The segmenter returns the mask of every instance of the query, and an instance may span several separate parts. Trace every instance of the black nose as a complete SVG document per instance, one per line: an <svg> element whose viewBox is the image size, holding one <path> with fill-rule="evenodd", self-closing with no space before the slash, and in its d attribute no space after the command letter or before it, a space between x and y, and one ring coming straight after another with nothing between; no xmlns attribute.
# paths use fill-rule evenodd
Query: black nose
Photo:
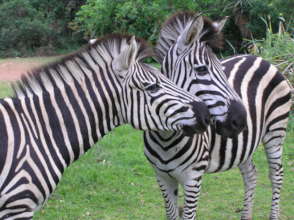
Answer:
<svg viewBox="0 0 294 220"><path fill-rule="evenodd" d="M209 111L207 107L204 103L195 101L190 103L192 105L192 109L194 113L197 120L195 125L193 126L185 126L183 127L183 131L185 136L192 136L195 134L201 133L205 132L210 122L210 115Z"/></svg>
<svg viewBox="0 0 294 220"><path fill-rule="evenodd" d="M192 109L194 112L197 119L197 123L200 130L205 131L210 122L210 115L209 111L207 107L204 103L195 101L191 103L192 107Z"/></svg>
<svg viewBox="0 0 294 220"><path fill-rule="evenodd" d="M227 125L228 127L238 133L244 129L246 125L246 111L243 105L239 102L234 100L235 101L232 101L228 110L228 116L227 121L228 119Z"/></svg>

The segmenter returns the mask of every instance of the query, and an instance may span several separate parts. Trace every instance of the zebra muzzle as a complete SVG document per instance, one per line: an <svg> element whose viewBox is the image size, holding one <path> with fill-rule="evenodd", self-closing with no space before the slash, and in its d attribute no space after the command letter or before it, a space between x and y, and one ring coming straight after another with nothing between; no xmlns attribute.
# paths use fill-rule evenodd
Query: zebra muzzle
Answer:
<svg viewBox="0 0 294 220"><path fill-rule="evenodd" d="M191 136L198 133L203 133L207 128L210 123L210 115L209 111L207 107L204 103L194 101L196 102L189 103L192 105L192 109L194 113L196 119L196 123L193 125L186 126L188 125L183 126L183 130L185 135L187 136Z"/></svg>

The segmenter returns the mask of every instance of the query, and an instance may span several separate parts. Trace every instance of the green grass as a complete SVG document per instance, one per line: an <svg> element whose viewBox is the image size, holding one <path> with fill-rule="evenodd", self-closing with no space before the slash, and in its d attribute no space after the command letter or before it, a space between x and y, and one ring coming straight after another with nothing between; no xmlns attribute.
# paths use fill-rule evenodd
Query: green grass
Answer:
<svg viewBox="0 0 294 220"><path fill-rule="evenodd" d="M59 59L62 56L53 56L49 57L37 57L21 58L11 58L1 59L0 57L0 64L4 62L10 62L8 61L19 62L25 62L29 63L34 62L34 63L39 62L37 63L45 64L51 62L53 62Z"/></svg>
<svg viewBox="0 0 294 220"><path fill-rule="evenodd" d="M83 219L95 220L134 219L165 219L162 199L152 169L143 155L143 144L140 131L136 131L128 126L123 126L108 135L67 170L58 188L46 205L37 215L35 219L46 220L56 219L60 220ZM238 210L242 209L243 191L243 185L240 174L237 168L227 172L205 175L201 196L198 215L199 219L238 219L240 214ZM256 219L268 219L271 196L271 187L267 175L267 163L261 146L255 154L255 160L259 173L256 199L254 213ZM284 149L284 156L285 178L282 194L281 215L282 220L293 219L294 215L293 206L294 202L293 147L294 140L291 132Z"/></svg>
<svg viewBox="0 0 294 220"><path fill-rule="evenodd" d="M9 82L1 82L0 85L0 97L7 97L12 95L12 90Z"/></svg>
<svg viewBox="0 0 294 220"><path fill-rule="evenodd" d="M87 220L130 220L134 219L155 220L165 220L163 201L152 169L143 154L143 148L142 133L127 126L123 126L116 129L105 137L75 163L67 169L58 187L44 207L36 215L34 219L39 220L76 220L80 219ZM239 219L239 211L242 207L243 193L243 185L240 174L236 168L227 172L214 174L205 174L203 182L198 212L198 219L224 220L233 219ZM287 220L294 219L294 135L293 123L284 146L283 162L285 171L284 185L282 191L281 214L281 220ZM271 187L268 179L267 164L263 148L259 147L254 157L258 171L258 180L254 211L254 219L260 220L268 219L271 199ZM11 91L7 83L0 83L0 97L9 95Z"/></svg>

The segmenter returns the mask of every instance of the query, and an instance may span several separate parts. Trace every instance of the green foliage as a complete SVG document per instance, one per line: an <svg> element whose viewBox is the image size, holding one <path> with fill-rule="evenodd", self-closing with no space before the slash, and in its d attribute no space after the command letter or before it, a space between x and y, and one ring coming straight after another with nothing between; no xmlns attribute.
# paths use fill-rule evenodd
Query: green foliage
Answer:
<svg viewBox="0 0 294 220"><path fill-rule="evenodd" d="M16 56L31 55L32 53L36 53L40 55L51 54L57 48L65 47L65 45L73 42L71 35L71 30L67 28L67 23L72 19L77 9L83 1L69 0L71 1L61 1L55 0L51 1L39 0L9 0L0 2L0 56L4 57L11 56ZM80 2L77 4L74 2Z"/></svg>
<svg viewBox="0 0 294 220"><path fill-rule="evenodd" d="M235 23L235 17L239 14L243 14L247 17L249 22L246 25L252 33L254 38L259 39L265 37L265 23L259 18L270 15L272 19L274 33L277 29L280 16L285 19L286 30L291 33L293 32L294 14L293 9L294 5L294 1L288 0L171 0L63 0L0 0L0 56L26 56L34 54L41 55L47 55L59 49L65 49L75 47L79 44L83 43L90 38L97 37L114 32L134 34L155 43L161 25L167 17L177 11L184 10L199 11L208 16L217 19L223 16L230 16L229 21L224 30L227 41L231 43L232 47L227 46L226 50L227 54L232 54L231 47L236 48L236 52L240 52L242 38L239 30Z"/></svg>
<svg viewBox="0 0 294 220"><path fill-rule="evenodd" d="M257 38L261 38L265 36L265 24L259 17L269 15L272 17L274 29L277 29L278 19L280 16L284 17L289 27L294 13L288 8L292 5L291 1L273 0L202 0L195 1L187 0L157 0L153 1L147 0L87 0L86 4L82 6L71 26L77 33L82 33L85 39L91 38L114 32L125 32L139 36L149 40L155 42L161 25L168 16L177 11L184 10L199 11L208 16L217 19L222 16L230 16L231 18L225 29L225 35L227 40L232 43L233 47L240 49L240 43L242 40L240 33L234 22L235 14L242 13L247 17L249 22L247 25L252 32L253 36Z"/></svg>
<svg viewBox="0 0 294 220"><path fill-rule="evenodd" d="M80 11L78 12L74 21L72 24L72 28L78 32L82 32L85 38L87 39L103 35L109 33L117 32L118 33L130 33L149 40L153 42L156 40L160 27L167 17L176 11L185 10L200 11L205 8L214 8L212 0L209 1L205 0L196 1L184 0L185 1L177 0L158 0L154 1L146 0L123 0L119 1L99 0L87 0L86 4L82 6Z"/></svg>
<svg viewBox="0 0 294 220"><path fill-rule="evenodd" d="M292 38L291 38L290 34L286 32L282 33L273 33L270 28L269 28L264 39L260 40L257 40L253 41L255 48L252 52L256 55L261 56L272 63L278 65L281 71L288 67L289 68L294 65L294 39Z"/></svg>
<svg viewBox="0 0 294 220"><path fill-rule="evenodd" d="M25 49L31 50L33 48L42 46L48 42L48 37L51 31L48 27L48 23L42 19L42 14L35 9L31 7L29 0L13 0L2 3L0 9L1 12L0 17L0 53L4 52L13 55L18 56ZM13 19L6 19L11 18Z"/></svg>

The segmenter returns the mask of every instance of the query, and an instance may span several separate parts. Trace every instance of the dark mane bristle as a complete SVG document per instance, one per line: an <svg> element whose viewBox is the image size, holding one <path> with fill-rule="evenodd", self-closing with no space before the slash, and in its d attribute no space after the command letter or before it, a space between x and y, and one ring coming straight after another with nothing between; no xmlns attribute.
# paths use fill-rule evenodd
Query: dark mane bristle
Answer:
<svg viewBox="0 0 294 220"><path fill-rule="evenodd" d="M132 35L122 34L112 33L114 34L108 34L96 39L95 43L91 44L87 44L78 50L61 57L61 58L57 60L47 64L45 64L39 67L34 68L31 70L29 75L33 75L44 70L66 62L66 61L71 60L75 57L78 56L84 52L88 51L92 48L94 48L98 45L106 43L111 40L120 41L123 39L127 39L128 43L132 37ZM138 42L140 46L138 56L139 54L140 58L144 58L154 56L154 53L151 46L147 43L147 41L141 38L136 37L136 41Z"/></svg>
<svg viewBox="0 0 294 220"><path fill-rule="evenodd" d="M224 43L223 34L217 30L215 26L213 25L213 21L209 18L205 16L202 16L204 21L204 25L203 32L207 32L201 39L201 40L206 41L211 48L216 48L220 49L223 48ZM173 26L178 25L177 19L181 20L182 24L186 24L189 21L194 18L194 17L197 13L196 12L188 11L179 11L181 12L177 12L169 17L164 23L161 28L163 28L167 26Z"/></svg>
<svg viewBox="0 0 294 220"><path fill-rule="evenodd" d="M95 48L100 45L104 45L106 48L110 47L111 43L116 42L120 43L123 40L130 42L132 35L123 34L119 34L113 33L115 34L110 34L103 36L100 38L96 39L95 43L86 45L77 51L64 56L57 60L48 64L43 65L35 68L23 75L20 80L13 83L12 86L14 88L15 94L20 93L24 93L21 91L27 91L31 90L32 82L37 86L42 87L41 75L44 76L45 74L47 78L51 78L49 69L54 69L64 64L68 61L72 60L76 58L80 58L84 52L90 51L91 49ZM135 37L137 44L138 42L139 49L137 54L137 58L139 61L147 57L155 56L152 47L148 45L148 43L143 39Z"/></svg>
<svg viewBox="0 0 294 220"><path fill-rule="evenodd" d="M175 13L168 18L162 25L159 38L158 39L155 50L157 59L161 63L168 49L176 42L176 41L179 36L183 31L187 24L194 18L197 13L190 11L181 11ZM205 16L202 16L204 21L203 34L200 40L205 42L213 49L219 49L223 48L224 42L223 34L217 30L217 28L209 18Z"/></svg>
<svg viewBox="0 0 294 220"><path fill-rule="evenodd" d="M97 45L102 44L108 41L113 40L120 41L123 39L127 39L128 44L129 43L133 35L125 34L111 33L113 34L108 34L96 39L95 43L91 44L89 44L86 46L86 50L88 50L92 48L92 47L96 47ZM138 54L140 58L140 59L154 56L154 52L152 48L147 41L142 38L136 37L135 38L137 43L139 43L139 50Z"/></svg>
<svg viewBox="0 0 294 220"><path fill-rule="evenodd" d="M181 20L183 24L186 24L190 19L194 17L196 13L191 11L178 11L173 14L168 18L166 20L161 26L161 30L162 29L167 26L173 26L178 25L177 20L177 19Z"/></svg>

